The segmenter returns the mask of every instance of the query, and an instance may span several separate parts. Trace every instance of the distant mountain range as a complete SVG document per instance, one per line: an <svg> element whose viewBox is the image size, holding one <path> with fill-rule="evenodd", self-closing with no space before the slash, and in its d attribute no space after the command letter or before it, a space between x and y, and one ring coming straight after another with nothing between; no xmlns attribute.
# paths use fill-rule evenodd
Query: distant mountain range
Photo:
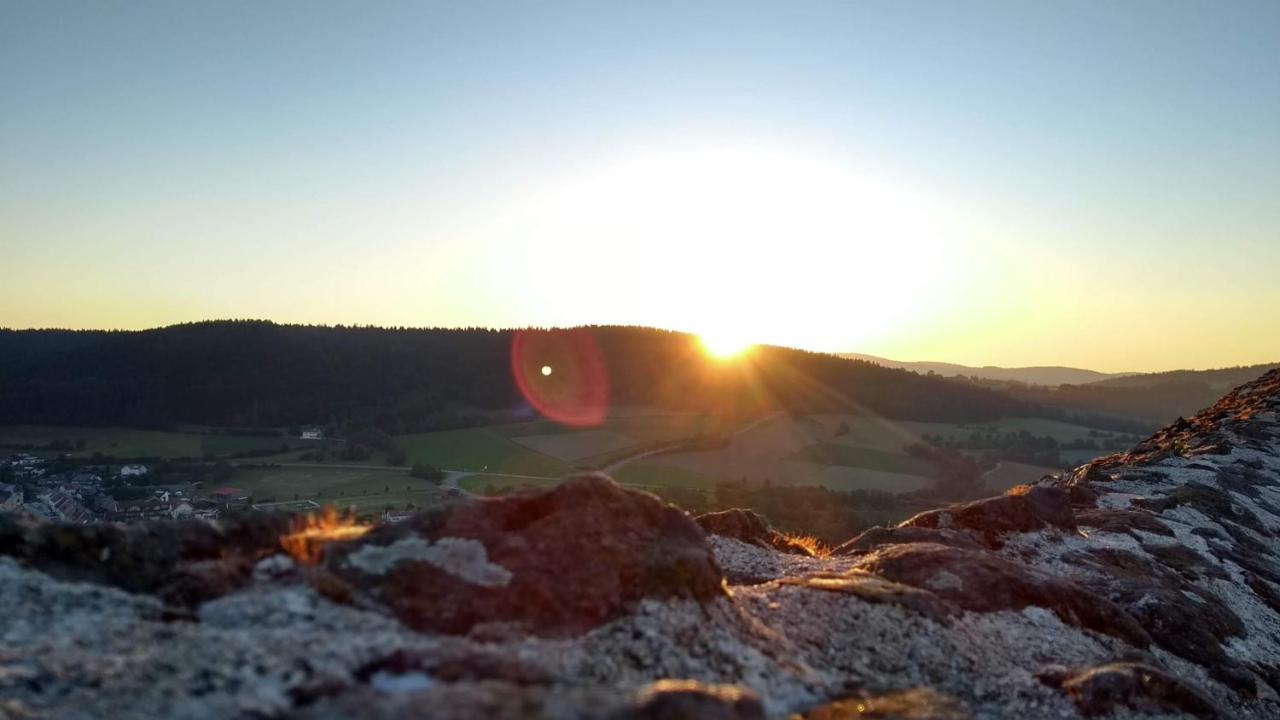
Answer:
<svg viewBox="0 0 1280 720"><path fill-rule="evenodd" d="M903 362L860 353L840 353L841 357L867 361L891 368L903 369L924 374L931 372L947 377L961 375L1002 382L1010 381L1049 386L1068 384L1076 385L1130 377L1139 373L1107 373L1086 369L1058 366L1044 366L1008 368L995 366L976 367L950 363L921 361L917 362Z"/></svg>

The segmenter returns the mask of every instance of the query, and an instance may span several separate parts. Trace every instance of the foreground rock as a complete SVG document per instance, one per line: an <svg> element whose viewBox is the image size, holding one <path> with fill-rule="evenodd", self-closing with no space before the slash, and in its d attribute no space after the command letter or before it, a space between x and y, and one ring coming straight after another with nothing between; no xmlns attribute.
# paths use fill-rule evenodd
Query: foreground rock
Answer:
<svg viewBox="0 0 1280 720"><path fill-rule="evenodd" d="M864 532L830 558L780 552L748 515L699 523L656 499L590 475L551 490L461 505L324 548L319 565L298 565L281 556L273 524L135 528L35 526L0 519L0 523L0 717L530 718L1280 718L1280 371L1275 371L1134 448L1006 495L924 513L897 527Z"/></svg>
<svg viewBox="0 0 1280 720"><path fill-rule="evenodd" d="M723 578L700 527L684 513L650 495L623 489L602 474L577 476L544 493L480 500L438 512L421 514L404 523L375 530L357 542L333 546L326 556L325 567L375 601L384 604L409 626L419 630L458 634L485 625L503 633L570 634L581 632L630 612L642 598L708 600L724 596Z"/></svg>
<svg viewBox="0 0 1280 720"><path fill-rule="evenodd" d="M739 508L700 515L695 518L696 522L708 533L731 538L750 544L765 548L770 548L783 552L811 557L815 554L811 547L786 536L772 529L764 518L753 511Z"/></svg>

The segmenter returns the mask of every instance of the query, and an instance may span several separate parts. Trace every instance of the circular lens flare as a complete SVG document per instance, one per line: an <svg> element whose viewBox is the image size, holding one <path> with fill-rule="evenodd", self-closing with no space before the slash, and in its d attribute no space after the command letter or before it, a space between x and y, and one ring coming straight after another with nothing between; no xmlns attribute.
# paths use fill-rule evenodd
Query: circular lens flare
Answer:
<svg viewBox="0 0 1280 720"><path fill-rule="evenodd" d="M581 427L596 425L605 419L608 401L608 382L603 357L593 336L586 329L545 331L541 330L517 331L512 339L511 364L513 376L520 391L531 407L547 418L562 424Z"/></svg>

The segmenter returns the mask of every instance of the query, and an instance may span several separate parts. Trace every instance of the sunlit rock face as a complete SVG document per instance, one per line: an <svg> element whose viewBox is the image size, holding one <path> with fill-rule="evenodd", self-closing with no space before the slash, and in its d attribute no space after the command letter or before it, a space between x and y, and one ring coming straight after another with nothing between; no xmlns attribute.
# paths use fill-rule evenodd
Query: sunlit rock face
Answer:
<svg viewBox="0 0 1280 720"><path fill-rule="evenodd" d="M1179 421L1132 449L996 498L930 511L895 527L872 529L825 557L780 551L764 519L736 512L698 522L665 503L597 476L576 477L553 490L457 504L355 537L325 531L296 559L284 553L280 538L296 530L285 517L255 516L233 523L172 523L130 527L37 525L0 518L0 715L19 717L728 718L888 718L1280 718L1280 370L1240 388L1196 417Z"/></svg>

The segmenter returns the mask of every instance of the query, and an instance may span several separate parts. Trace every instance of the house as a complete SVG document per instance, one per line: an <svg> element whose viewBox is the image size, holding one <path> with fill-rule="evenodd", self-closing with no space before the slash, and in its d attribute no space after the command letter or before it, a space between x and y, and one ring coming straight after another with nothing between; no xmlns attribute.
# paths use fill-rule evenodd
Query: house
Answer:
<svg viewBox="0 0 1280 720"><path fill-rule="evenodd" d="M79 487L99 487L102 481L100 476L96 474L87 472L76 472L71 474L66 481Z"/></svg>
<svg viewBox="0 0 1280 720"><path fill-rule="evenodd" d="M122 477L129 477L142 476L148 474L149 471L147 466L138 464L131 464L129 465L125 465L120 468L119 475Z"/></svg>
<svg viewBox="0 0 1280 720"><path fill-rule="evenodd" d="M94 514L80 503L71 493L60 488L41 495L40 499L51 509L56 519L66 522L75 523L87 523L96 519Z"/></svg>
<svg viewBox="0 0 1280 720"><path fill-rule="evenodd" d="M112 515L113 520L123 522L133 522L145 520L168 519L186 519L195 516L196 512L192 503L184 497L178 496L166 491L161 491L147 499L126 503L119 503L116 510Z"/></svg>
<svg viewBox="0 0 1280 720"><path fill-rule="evenodd" d="M415 514L416 510L398 509L392 509L388 508L382 513L381 518L382 523L387 524L394 524L402 522Z"/></svg>
<svg viewBox="0 0 1280 720"><path fill-rule="evenodd" d="M23 504L24 495L22 486L0 483L0 510L15 511L19 509Z"/></svg>
<svg viewBox="0 0 1280 720"><path fill-rule="evenodd" d="M59 519L53 508L46 503L37 501L24 504L21 510L35 519L49 522L53 522Z"/></svg>
<svg viewBox="0 0 1280 720"><path fill-rule="evenodd" d="M251 494L239 488L229 487L224 487L214 490L212 494L214 501L221 507L226 508L247 506L251 499Z"/></svg>

